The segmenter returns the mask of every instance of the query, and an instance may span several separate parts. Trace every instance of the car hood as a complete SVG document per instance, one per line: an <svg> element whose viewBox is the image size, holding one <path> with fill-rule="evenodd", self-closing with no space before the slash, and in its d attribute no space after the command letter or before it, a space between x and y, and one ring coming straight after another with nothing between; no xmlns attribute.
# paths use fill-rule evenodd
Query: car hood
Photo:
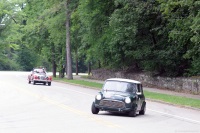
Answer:
<svg viewBox="0 0 200 133"><path fill-rule="evenodd" d="M103 95L104 98L109 99L122 100L126 97L130 97L135 95L133 94L122 92L108 91L106 92L104 92Z"/></svg>

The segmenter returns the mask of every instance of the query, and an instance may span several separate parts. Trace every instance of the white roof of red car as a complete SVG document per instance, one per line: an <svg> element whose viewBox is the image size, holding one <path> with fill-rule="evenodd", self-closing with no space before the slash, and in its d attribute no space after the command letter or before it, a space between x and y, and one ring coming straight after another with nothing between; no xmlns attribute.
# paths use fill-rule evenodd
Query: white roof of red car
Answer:
<svg viewBox="0 0 200 133"><path fill-rule="evenodd" d="M141 84L141 82L134 80L130 79L116 78L111 78L106 80L107 81L116 81L129 82L139 84Z"/></svg>

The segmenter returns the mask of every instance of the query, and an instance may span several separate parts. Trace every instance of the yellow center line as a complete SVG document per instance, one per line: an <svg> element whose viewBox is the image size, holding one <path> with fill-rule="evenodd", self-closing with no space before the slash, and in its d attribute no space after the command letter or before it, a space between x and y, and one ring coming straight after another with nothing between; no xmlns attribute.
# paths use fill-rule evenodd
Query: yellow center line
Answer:
<svg viewBox="0 0 200 133"><path fill-rule="evenodd" d="M66 105L58 102L49 98L44 96L40 96L40 95L27 90L17 88L19 89L17 90L21 90L20 91L32 96L36 98L37 99L41 99L39 100L44 101L48 103L56 106L71 112L86 118L90 120L94 121L105 126L113 128L121 128L120 126L109 121L105 120L104 120L100 118L95 117L95 115L90 115L84 112L79 110Z"/></svg>

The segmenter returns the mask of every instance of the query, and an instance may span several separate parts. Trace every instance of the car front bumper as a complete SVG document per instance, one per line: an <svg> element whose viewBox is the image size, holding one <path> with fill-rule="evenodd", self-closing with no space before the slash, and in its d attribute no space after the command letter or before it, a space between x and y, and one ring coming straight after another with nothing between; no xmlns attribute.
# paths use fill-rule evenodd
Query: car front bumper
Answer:
<svg viewBox="0 0 200 133"><path fill-rule="evenodd" d="M133 108L126 107L122 108L116 108L101 106L98 105L100 104L95 104L95 107L101 110L102 111L116 112L122 113L129 112L133 110L135 109Z"/></svg>
<svg viewBox="0 0 200 133"><path fill-rule="evenodd" d="M39 83L44 83L51 82L51 80L41 80L35 79L32 81Z"/></svg>

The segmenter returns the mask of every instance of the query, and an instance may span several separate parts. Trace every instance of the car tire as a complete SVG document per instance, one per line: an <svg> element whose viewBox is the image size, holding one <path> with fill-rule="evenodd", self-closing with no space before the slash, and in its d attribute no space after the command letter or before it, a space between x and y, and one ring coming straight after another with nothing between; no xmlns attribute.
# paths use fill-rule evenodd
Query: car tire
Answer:
<svg viewBox="0 0 200 133"><path fill-rule="evenodd" d="M35 83L37 82L33 81L33 85L37 84Z"/></svg>
<svg viewBox="0 0 200 133"><path fill-rule="evenodd" d="M128 115L131 117L136 117L136 110L133 110L129 112Z"/></svg>
<svg viewBox="0 0 200 133"><path fill-rule="evenodd" d="M51 86L51 82L48 82L48 86Z"/></svg>
<svg viewBox="0 0 200 133"><path fill-rule="evenodd" d="M95 107L94 102L93 103L91 109L92 113L94 114L98 114L99 113L99 109Z"/></svg>
<svg viewBox="0 0 200 133"><path fill-rule="evenodd" d="M141 110L142 111L139 111L140 116L141 115L144 115L146 111L146 102L143 102L143 104Z"/></svg>
<svg viewBox="0 0 200 133"><path fill-rule="evenodd" d="M43 85L46 85L46 82L44 82Z"/></svg>
<svg viewBox="0 0 200 133"><path fill-rule="evenodd" d="M30 84L31 82L32 81L27 82Z"/></svg>

